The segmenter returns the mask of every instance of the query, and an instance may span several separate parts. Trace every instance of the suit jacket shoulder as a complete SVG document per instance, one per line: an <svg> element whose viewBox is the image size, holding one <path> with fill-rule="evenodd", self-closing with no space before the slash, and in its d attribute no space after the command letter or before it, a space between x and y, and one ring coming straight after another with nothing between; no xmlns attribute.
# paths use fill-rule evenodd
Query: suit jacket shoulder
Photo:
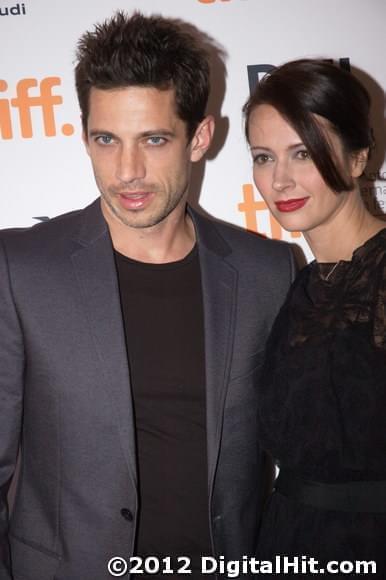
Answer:
<svg viewBox="0 0 386 580"><path fill-rule="evenodd" d="M101 236L106 235L108 229L101 212L99 198L85 208L69 212L39 223L30 227L5 229L0 231L0 242L10 254L10 259L28 263L29 260L38 261L56 253L59 257L61 248L72 249L85 245Z"/></svg>
<svg viewBox="0 0 386 580"><path fill-rule="evenodd" d="M189 210L194 221L198 234L198 242L216 252L233 267L237 270L240 281L243 285L255 287L258 285L260 292L281 304L290 284L294 279L296 271L294 257L289 243L268 239L233 225L224 223L203 216L192 210Z"/></svg>

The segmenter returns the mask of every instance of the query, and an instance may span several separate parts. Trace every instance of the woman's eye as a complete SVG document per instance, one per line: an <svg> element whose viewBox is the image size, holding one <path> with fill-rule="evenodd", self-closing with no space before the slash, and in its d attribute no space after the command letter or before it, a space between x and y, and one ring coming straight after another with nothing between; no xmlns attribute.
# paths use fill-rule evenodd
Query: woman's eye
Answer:
<svg viewBox="0 0 386 580"><path fill-rule="evenodd" d="M258 165L262 165L266 163L271 159L269 155L262 153L260 153L253 156L253 162Z"/></svg>
<svg viewBox="0 0 386 580"><path fill-rule="evenodd" d="M306 149L302 149L302 150L297 151L296 156L297 158L302 160L306 160L310 159L310 156L307 150Z"/></svg>

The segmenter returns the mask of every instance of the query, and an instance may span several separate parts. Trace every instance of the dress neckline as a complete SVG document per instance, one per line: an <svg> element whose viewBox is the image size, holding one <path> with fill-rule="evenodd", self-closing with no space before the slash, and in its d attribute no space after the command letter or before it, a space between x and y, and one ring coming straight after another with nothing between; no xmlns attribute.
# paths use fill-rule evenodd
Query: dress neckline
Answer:
<svg viewBox="0 0 386 580"><path fill-rule="evenodd" d="M350 260L346 260L342 259L337 262L318 262L317 260L313 260L312 265L317 271L321 281L326 284L331 284L335 279L340 278L343 273L349 266L357 261L362 259L368 255L372 248L378 244L378 239L382 239L384 237L386 243L386 226L369 238L362 244L355 249Z"/></svg>

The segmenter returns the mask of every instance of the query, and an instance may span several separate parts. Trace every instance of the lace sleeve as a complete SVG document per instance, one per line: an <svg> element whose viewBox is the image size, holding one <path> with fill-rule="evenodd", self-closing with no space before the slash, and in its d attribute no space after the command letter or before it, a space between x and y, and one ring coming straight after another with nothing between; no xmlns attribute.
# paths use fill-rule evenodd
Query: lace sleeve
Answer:
<svg viewBox="0 0 386 580"><path fill-rule="evenodd" d="M376 347L386 350L386 256L382 261L381 267L378 293L376 299L374 313L374 338Z"/></svg>

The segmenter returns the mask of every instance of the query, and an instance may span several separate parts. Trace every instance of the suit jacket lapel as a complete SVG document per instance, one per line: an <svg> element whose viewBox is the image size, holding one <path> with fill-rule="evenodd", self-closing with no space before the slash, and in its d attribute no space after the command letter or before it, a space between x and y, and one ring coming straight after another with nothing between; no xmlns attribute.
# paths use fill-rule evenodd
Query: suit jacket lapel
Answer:
<svg viewBox="0 0 386 580"><path fill-rule="evenodd" d="M212 488L220 445L222 433L224 407L229 376L234 335L236 312L237 271L224 258L232 251L211 222L201 217L190 209L189 212L195 225L199 250L203 293L206 365L207 419L207 442L209 487Z"/></svg>
<svg viewBox="0 0 386 580"><path fill-rule="evenodd" d="M127 356L121 308L116 270L110 237L107 226L101 213L98 201L85 210L83 225L78 242L82 246L72 254L72 258L91 331L100 362L101 371L105 376L105 383L110 395L112 405L117 421L122 447L133 482L136 485L136 458L133 410Z"/></svg>

